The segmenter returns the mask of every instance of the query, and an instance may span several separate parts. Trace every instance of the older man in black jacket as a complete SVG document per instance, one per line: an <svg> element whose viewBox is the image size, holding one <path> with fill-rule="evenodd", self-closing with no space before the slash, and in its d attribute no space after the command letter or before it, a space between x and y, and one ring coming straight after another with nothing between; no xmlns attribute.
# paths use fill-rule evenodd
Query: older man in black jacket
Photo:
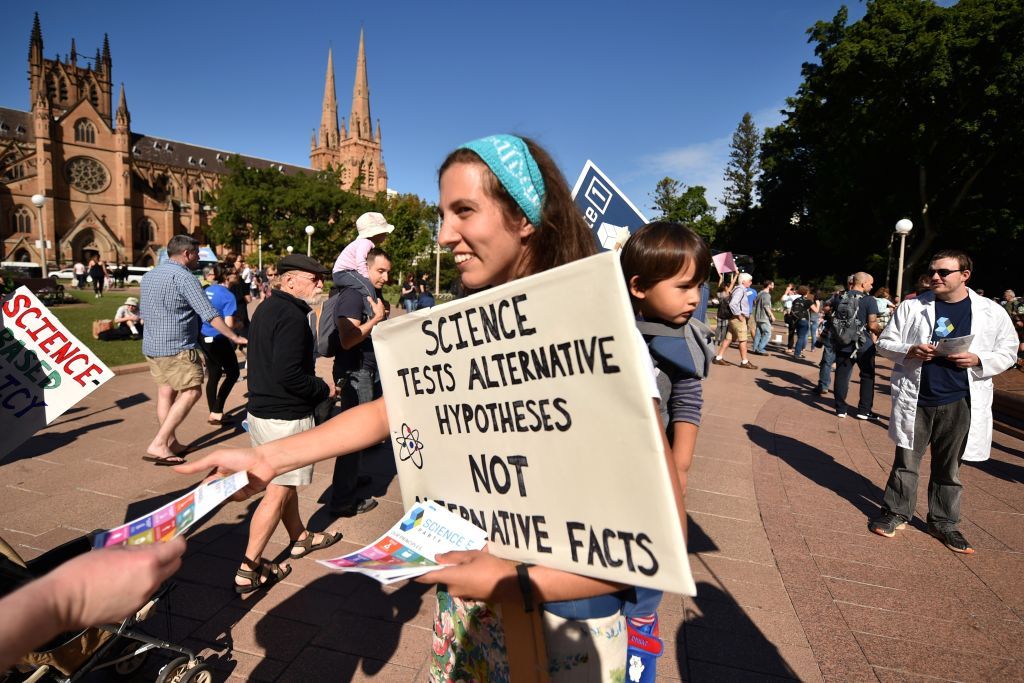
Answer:
<svg viewBox="0 0 1024 683"><path fill-rule="evenodd" d="M324 278L330 272L310 257L290 254L277 264L281 287L262 303L253 315L249 332L248 377L249 396L248 411L249 432L252 444L256 446L304 431L314 426L313 413L315 405L336 394L334 386L315 375L315 341L309 321L311 303L322 291ZM273 584L287 576L292 569L287 563L277 564L264 560L261 555L278 524L283 520L292 543L290 557L296 559L331 545L341 538L341 534L312 533L305 529L299 514L296 486L310 484L312 477L312 465L282 475L272 480L252 517L246 554L235 578L236 593L247 593Z"/></svg>

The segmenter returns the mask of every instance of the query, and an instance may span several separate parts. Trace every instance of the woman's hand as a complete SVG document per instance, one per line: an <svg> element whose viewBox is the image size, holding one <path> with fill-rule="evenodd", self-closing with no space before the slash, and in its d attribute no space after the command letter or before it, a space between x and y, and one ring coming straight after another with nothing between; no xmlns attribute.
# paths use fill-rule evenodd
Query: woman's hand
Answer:
<svg viewBox="0 0 1024 683"><path fill-rule="evenodd" d="M198 460L175 466L173 469L180 474L193 474L209 470L211 475L221 477L243 471L248 473L248 484L232 496L232 500L243 500L264 490L269 482L278 474L261 451L255 448L237 448L233 449L219 449Z"/></svg>
<svg viewBox="0 0 1024 683"><path fill-rule="evenodd" d="M498 558L484 551L455 551L437 555L435 559L440 563L453 565L426 574L414 580L419 583L432 584L440 583L447 584L449 593L454 596L496 602L502 602L514 599L520 599L515 563Z"/></svg>

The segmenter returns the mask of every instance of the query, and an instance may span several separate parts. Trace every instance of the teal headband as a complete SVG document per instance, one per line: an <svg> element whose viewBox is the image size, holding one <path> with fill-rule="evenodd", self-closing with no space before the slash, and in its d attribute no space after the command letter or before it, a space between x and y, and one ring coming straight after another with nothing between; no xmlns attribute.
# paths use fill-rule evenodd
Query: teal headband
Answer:
<svg viewBox="0 0 1024 683"><path fill-rule="evenodd" d="M545 185L540 171L526 144L521 138L512 135L498 134L475 140L464 144L459 149L468 149L476 153L487 165L534 226L539 228L541 221L541 211L545 193Z"/></svg>

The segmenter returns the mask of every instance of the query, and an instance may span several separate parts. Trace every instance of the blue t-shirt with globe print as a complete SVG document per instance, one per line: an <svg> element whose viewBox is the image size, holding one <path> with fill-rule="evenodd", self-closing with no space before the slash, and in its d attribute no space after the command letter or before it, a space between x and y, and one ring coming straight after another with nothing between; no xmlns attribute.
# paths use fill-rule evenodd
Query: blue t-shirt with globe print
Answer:
<svg viewBox="0 0 1024 683"><path fill-rule="evenodd" d="M969 380L966 368L958 368L955 363L944 358L937 358L922 365L921 389L918 402L918 406L933 407L953 403L969 395ZM970 298L967 297L957 303L950 303L935 299L935 325L931 340L933 344L942 339L969 335L971 330L972 312Z"/></svg>

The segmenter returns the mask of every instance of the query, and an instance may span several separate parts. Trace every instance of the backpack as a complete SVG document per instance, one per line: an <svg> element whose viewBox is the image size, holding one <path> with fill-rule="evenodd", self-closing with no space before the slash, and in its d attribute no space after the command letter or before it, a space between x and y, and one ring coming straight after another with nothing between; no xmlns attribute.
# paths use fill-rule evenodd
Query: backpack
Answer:
<svg viewBox="0 0 1024 683"><path fill-rule="evenodd" d="M731 310L730 305L731 294L719 297L718 314L718 320L729 320L734 317Z"/></svg>
<svg viewBox="0 0 1024 683"><path fill-rule="evenodd" d="M831 338L834 346L838 349L853 344L853 355L856 355L864 340L865 324L857 316L860 300L863 294L846 291L838 299L829 318Z"/></svg>
<svg viewBox="0 0 1024 683"><path fill-rule="evenodd" d="M790 314L793 320L805 319L812 303L805 297L801 296L793 301L791 305Z"/></svg>
<svg viewBox="0 0 1024 683"><path fill-rule="evenodd" d="M321 357L332 358L338 354L342 349L339 332L337 326L337 305L340 299L341 289L345 287L362 290L366 296L371 296L376 300L376 293L355 277L345 279L344 283L336 286L327 300L323 303L318 321L316 337L316 354ZM372 309L364 297L362 321L367 320L372 313Z"/></svg>

